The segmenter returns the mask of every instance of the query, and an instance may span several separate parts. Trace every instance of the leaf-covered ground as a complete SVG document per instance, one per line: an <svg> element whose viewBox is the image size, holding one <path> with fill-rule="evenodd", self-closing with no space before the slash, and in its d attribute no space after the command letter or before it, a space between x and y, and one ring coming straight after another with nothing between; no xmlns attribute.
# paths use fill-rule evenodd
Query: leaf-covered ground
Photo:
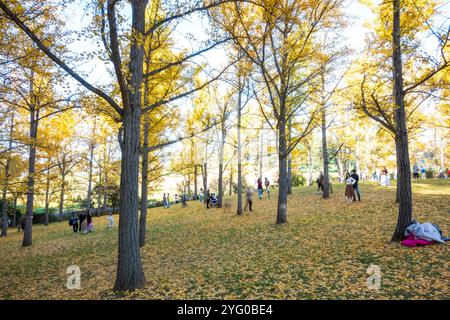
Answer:
<svg viewBox="0 0 450 320"><path fill-rule="evenodd" d="M347 203L344 199L342 186L334 186L335 192L329 200L323 200L314 187L295 189L288 201L288 225L275 226L276 204L275 190L272 199L255 200L253 213L238 217L233 213L215 209L206 210L197 201L186 208L176 205L167 210L157 208L149 210L148 242L142 250L142 259L147 282L146 287L131 294L119 295L112 292L115 274L117 229L107 230L105 217L94 218L95 232L87 235L74 234L66 222L53 224L47 227L35 226L33 231L34 245L28 248L21 248L22 234L11 229L8 237L0 240L0 299L109 299L127 298L138 299L237 299L450 299L449 244L409 249L389 242L397 217L394 188L383 188L373 184L361 184L363 202ZM446 235L450 236L450 181L424 181L414 184L414 216L421 222L429 221L438 224ZM66 270L69 265L77 265L82 269L81 290L66 290ZM379 265L382 277L381 289L377 291L367 289L367 268L372 264Z"/></svg>

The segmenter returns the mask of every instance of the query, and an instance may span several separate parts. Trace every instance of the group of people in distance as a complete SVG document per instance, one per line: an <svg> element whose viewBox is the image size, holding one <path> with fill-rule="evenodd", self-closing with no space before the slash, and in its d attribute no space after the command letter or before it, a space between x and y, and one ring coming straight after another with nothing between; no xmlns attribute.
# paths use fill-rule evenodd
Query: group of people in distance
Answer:
<svg viewBox="0 0 450 320"><path fill-rule="evenodd" d="M92 214L90 211L86 210L85 212L78 213L74 212L69 220L69 225L72 226L74 234L78 232L85 234L94 231L94 227L93 223ZM107 224L106 228L114 228L114 218L111 211L106 216Z"/></svg>
<svg viewBox="0 0 450 320"><path fill-rule="evenodd" d="M94 230L93 222L92 219L92 215L90 211L85 211L87 212L76 213L76 212L72 213L72 215L69 220L69 225L72 226L74 234L75 233L79 232L85 234Z"/></svg>

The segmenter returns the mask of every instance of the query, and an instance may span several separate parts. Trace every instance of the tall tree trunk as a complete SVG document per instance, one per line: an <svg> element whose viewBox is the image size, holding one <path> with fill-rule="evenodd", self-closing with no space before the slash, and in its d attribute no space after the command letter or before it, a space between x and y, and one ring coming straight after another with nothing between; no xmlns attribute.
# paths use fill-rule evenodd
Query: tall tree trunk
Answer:
<svg viewBox="0 0 450 320"><path fill-rule="evenodd" d="M259 163L259 177L263 182L263 173L262 175L263 169L263 164L264 142L264 135L263 137L264 131L264 120L261 121L260 140L260 147L259 152L260 156Z"/></svg>
<svg viewBox="0 0 450 320"><path fill-rule="evenodd" d="M312 152L310 143L307 143L307 149L308 173L308 186L312 185L313 178L312 167Z"/></svg>
<svg viewBox="0 0 450 320"><path fill-rule="evenodd" d="M321 114L322 122L321 126L322 132L322 144L323 166L323 198L329 198L330 195L329 176L328 149L327 148L327 134L326 109L325 86L325 77L322 71L321 76L321 87L322 91L321 96L321 106L322 110Z"/></svg>
<svg viewBox="0 0 450 320"><path fill-rule="evenodd" d="M140 209L139 232L139 243L140 247L143 247L145 243L146 223L147 212L148 192L148 155L149 157L148 147L149 141L148 143L149 131L149 124L148 122L149 118L146 114L145 118L144 131L144 137L142 157L142 165L141 174L142 178L141 185L141 204Z"/></svg>
<svg viewBox="0 0 450 320"><path fill-rule="evenodd" d="M103 207L102 212L105 214L107 210L107 182L108 184L107 175L106 169L105 167L103 182Z"/></svg>
<svg viewBox="0 0 450 320"><path fill-rule="evenodd" d="M289 153L287 163L287 180L288 178L287 193L292 195L292 153ZM291 143L292 127L292 115L289 119L288 124L288 140L287 140L289 144Z"/></svg>
<svg viewBox="0 0 450 320"><path fill-rule="evenodd" d="M87 211L89 212L91 209L92 189L93 166L94 150L94 143L92 140L90 143L89 150L90 148L89 163L88 176L88 180L87 201ZM95 131L95 126L94 129Z"/></svg>
<svg viewBox="0 0 450 320"><path fill-rule="evenodd" d="M206 160L203 164L202 171L203 179L204 197L203 201L206 205L207 199L206 195L207 193L208 188L207 173L207 163Z"/></svg>
<svg viewBox="0 0 450 320"><path fill-rule="evenodd" d="M59 209L59 213L58 220L61 221L63 220L64 208L65 187L65 164L63 164L63 173L61 177L60 194Z"/></svg>
<svg viewBox="0 0 450 320"><path fill-rule="evenodd" d="M46 183L45 196L45 206L44 221L44 225L47 226L48 226L49 222L49 201L50 183L50 162L47 167Z"/></svg>
<svg viewBox="0 0 450 320"><path fill-rule="evenodd" d="M118 247L118 258L116 278L114 290L119 291L128 291L143 287L145 279L142 267L139 246L138 223L138 188L140 148L140 125L142 97L141 87L143 76L143 61L144 51L142 38L145 28L145 18L146 0L135 0L130 2L132 7L132 31L137 36L132 39L129 64L130 76L129 105L124 104L123 117L123 134L121 141L122 158L121 163L120 196L119 232Z"/></svg>
<svg viewBox="0 0 450 320"><path fill-rule="evenodd" d="M218 208L222 208L223 194L223 168L224 156L224 152L226 133L225 119L223 119L221 127L221 138L219 154L219 165L218 190L219 188L218 193L219 193L218 198Z"/></svg>
<svg viewBox="0 0 450 320"><path fill-rule="evenodd" d="M196 164L194 164L194 197L196 200L198 193L198 185L197 181L198 173L198 165Z"/></svg>
<svg viewBox="0 0 450 320"><path fill-rule="evenodd" d="M233 191L233 187L232 183L233 175L232 165L230 163L230 170L229 185L229 196L232 196Z"/></svg>
<svg viewBox="0 0 450 320"><path fill-rule="evenodd" d="M17 224L17 217L16 213L17 207L17 202L18 194L15 194L14 198L13 207L13 214L12 227L15 228Z"/></svg>
<svg viewBox="0 0 450 320"><path fill-rule="evenodd" d="M396 229L392 237L392 241L399 241L403 239L405 230L412 220L412 192L411 187L410 164L408 145L408 139L406 121L406 115L404 103L403 78L402 70L401 47L400 12L400 0L393 0L393 67L394 89L394 94L396 109L395 115L396 119L396 144L398 155L398 161L397 165L398 169L399 191L400 198L399 205L399 211Z"/></svg>
<svg viewBox="0 0 450 320"><path fill-rule="evenodd" d="M237 214L240 215L243 213L242 198L242 156L241 133L241 124L242 102L242 91L241 86L239 86L238 101L238 107L237 130L237 155L238 161L237 184Z"/></svg>
<svg viewBox="0 0 450 320"><path fill-rule="evenodd" d="M7 193L9 182L9 174L11 158L9 154L8 153L5 166L3 186L2 201L2 210L1 214L2 218L2 226L1 237L6 237L7 235L8 225L7 204L8 206L7 199ZM11 116L10 130L9 135L9 150L13 149L12 148L12 139L14 127L14 116Z"/></svg>
<svg viewBox="0 0 450 320"><path fill-rule="evenodd" d="M97 184L97 190L98 194L97 195L97 205L96 212L97 216L100 216L101 198L101 192L102 174L102 169L100 163L99 166L99 178Z"/></svg>
<svg viewBox="0 0 450 320"><path fill-rule="evenodd" d="M25 218L25 222L24 235L23 239L22 246L32 246L32 227L33 213L34 195L35 173L36 149L36 141L38 128L39 110L35 111L35 106L33 103L30 107L30 148L28 166L27 191L27 198ZM34 74L32 74L30 84L30 94L33 100L34 88L33 89L34 79Z"/></svg>
<svg viewBox="0 0 450 320"><path fill-rule="evenodd" d="M285 112L285 108L280 107L280 116L278 132L279 142L279 151L278 155L279 163L279 187L278 198L277 215L276 224L282 224L287 222L287 200L288 186L287 163L287 152L286 133Z"/></svg>

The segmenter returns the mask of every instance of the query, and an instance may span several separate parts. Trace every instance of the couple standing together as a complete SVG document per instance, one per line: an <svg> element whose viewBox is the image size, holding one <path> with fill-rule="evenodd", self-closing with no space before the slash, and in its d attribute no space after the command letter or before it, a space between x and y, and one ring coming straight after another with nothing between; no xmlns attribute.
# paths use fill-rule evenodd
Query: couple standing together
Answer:
<svg viewBox="0 0 450 320"><path fill-rule="evenodd" d="M360 195L358 181L359 183L359 175L357 174L355 169L353 169L351 176L347 171L345 180L346 184L345 195L347 198L348 202L355 201L356 201L355 193L356 193L358 197L358 201L362 200L361 199Z"/></svg>

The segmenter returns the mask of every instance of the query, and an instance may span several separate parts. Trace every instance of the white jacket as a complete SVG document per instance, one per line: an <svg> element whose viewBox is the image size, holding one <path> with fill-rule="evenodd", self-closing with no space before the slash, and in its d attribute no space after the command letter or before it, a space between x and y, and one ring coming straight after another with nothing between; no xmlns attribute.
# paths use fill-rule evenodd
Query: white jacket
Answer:
<svg viewBox="0 0 450 320"><path fill-rule="evenodd" d="M441 235L437 228L432 224L428 222L421 224L417 222L413 222L405 231L405 236L411 234L421 239L429 241L435 241L440 243L444 243L446 242L441 239Z"/></svg>

